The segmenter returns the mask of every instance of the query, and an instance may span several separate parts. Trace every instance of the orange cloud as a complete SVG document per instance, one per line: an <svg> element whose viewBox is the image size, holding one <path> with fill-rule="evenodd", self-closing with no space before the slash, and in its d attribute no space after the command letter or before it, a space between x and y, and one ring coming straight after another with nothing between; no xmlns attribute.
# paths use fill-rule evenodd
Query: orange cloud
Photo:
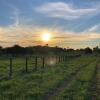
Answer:
<svg viewBox="0 0 100 100"><path fill-rule="evenodd" d="M89 41L95 40L100 38L100 34L98 33L83 33L67 32L63 32L62 30L58 29L57 29L54 31L47 28L38 27L34 26L29 26L25 25L13 26L14 25L7 27L0 27L0 45L6 46L10 46L15 44L19 44L24 46L37 45L37 44L44 45L42 41L41 40L41 36L44 31L50 31L50 32L52 35L52 37L49 43L49 45L53 46L56 45L61 45L66 47L67 46L73 45L73 43L76 43L77 46L80 45L80 42Z"/></svg>

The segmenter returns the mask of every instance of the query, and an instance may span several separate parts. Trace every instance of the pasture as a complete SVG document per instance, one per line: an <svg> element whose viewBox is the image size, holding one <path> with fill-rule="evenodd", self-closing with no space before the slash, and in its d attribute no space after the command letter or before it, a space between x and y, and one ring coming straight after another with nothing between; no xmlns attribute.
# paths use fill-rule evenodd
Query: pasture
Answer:
<svg viewBox="0 0 100 100"><path fill-rule="evenodd" d="M100 84L100 67L99 69L100 63L100 58L93 55L82 55L84 56L76 57L58 57L54 56L50 57L38 57L40 58L34 57L20 57L10 58L4 57L0 58L0 100L100 100L99 92Z"/></svg>

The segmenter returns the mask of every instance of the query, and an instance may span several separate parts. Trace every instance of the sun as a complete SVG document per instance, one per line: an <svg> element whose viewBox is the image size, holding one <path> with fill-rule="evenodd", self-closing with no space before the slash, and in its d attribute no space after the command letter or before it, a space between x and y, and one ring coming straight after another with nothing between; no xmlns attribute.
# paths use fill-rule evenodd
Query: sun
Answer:
<svg viewBox="0 0 100 100"><path fill-rule="evenodd" d="M42 38L42 39L44 42L48 42L49 41L51 37L50 33L43 33Z"/></svg>

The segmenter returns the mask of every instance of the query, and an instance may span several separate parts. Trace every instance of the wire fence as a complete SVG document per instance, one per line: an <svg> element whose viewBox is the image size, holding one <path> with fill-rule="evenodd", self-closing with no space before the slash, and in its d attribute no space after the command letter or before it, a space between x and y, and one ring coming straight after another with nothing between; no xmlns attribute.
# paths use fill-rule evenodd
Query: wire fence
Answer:
<svg viewBox="0 0 100 100"><path fill-rule="evenodd" d="M37 71L42 69L43 70L47 67L49 66L50 67L54 66L59 63L65 61L66 61L68 60L66 59L79 57L79 55L75 56L76 55L72 56L68 56L70 57L65 56L61 56L55 55L53 56L40 56L26 57L28 56L22 57L14 57L4 58L0 58L0 77L4 76L4 75L9 77L11 78L15 72L16 73L18 74L19 71L22 71L28 73L26 72L33 71Z"/></svg>

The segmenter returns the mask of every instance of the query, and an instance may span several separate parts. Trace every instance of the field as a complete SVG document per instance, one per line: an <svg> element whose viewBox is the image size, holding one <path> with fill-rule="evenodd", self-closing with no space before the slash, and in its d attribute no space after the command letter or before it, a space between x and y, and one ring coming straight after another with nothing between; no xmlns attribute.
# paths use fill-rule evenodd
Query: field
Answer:
<svg viewBox="0 0 100 100"><path fill-rule="evenodd" d="M51 65L48 64L44 65L43 59L38 59L38 62L34 63L37 59L31 57L31 58L26 61L27 60L23 57L17 57L13 59L12 58L12 62L7 58L4 57L0 58L0 100L100 100L100 66L100 58L93 55L82 55L84 56L68 58L61 61L56 62ZM51 59L47 58L46 57L46 61L48 61ZM50 58L54 61L56 60L54 58ZM13 68L9 70L9 66Z"/></svg>

